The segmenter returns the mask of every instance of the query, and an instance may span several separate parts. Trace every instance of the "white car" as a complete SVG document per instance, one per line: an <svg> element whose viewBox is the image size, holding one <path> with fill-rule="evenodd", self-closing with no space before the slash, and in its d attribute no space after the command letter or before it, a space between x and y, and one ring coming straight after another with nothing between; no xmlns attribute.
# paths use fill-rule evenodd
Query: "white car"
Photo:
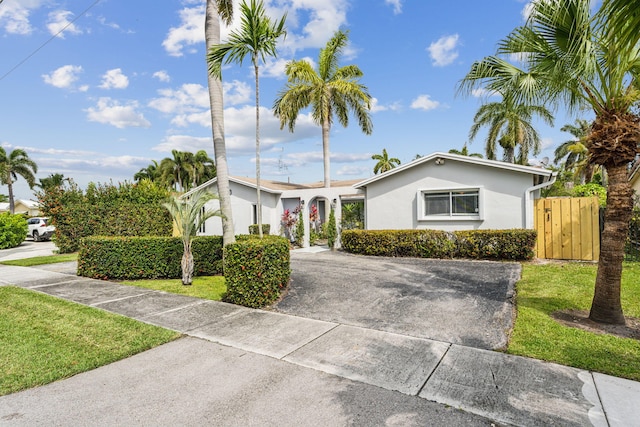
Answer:
<svg viewBox="0 0 640 427"><path fill-rule="evenodd" d="M28 232L27 236L32 237L34 241L50 240L50 239L55 231L55 227L48 224L48 218L44 217L37 217L28 219Z"/></svg>

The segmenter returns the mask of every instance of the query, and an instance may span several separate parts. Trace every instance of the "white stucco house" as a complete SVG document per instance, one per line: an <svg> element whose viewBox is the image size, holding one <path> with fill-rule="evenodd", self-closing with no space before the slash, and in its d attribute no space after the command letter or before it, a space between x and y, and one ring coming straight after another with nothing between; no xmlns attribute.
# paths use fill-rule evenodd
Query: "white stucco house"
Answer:
<svg viewBox="0 0 640 427"><path fill-rule="evenodd" d="M24 214L30 217L40 216L39 203L35 201L23 199L19 199L14 201L14 210L16 214ZM10 212L10 202L2 202L0 205L0 212Z"/></svg>
<svg viewBox="0 0 640 427"><path fill-rule="evenodd" d="M316 205L324 222L329 206L335 207L336 222L340 223L341 204L356 201L364 201L365 229L438 229L445 230L533 228L533 200L540 197L540 190L555 181L555 173L547 169L437 152L367 179L332 182L331 188L323 188L322 183L298 184L262 180L263 223L271 225L271 234L280 234L282 213L287 209L293 210L299 205L304 211L303 218L308 218L310 206ZM232 208L236 234L247 234L249 225L256 223L256 188L255 179L232 177L230 181ZM200 234L213 235L222 234L221 220L215 216L205 223ZM216 178L197 188L211 188L212 193L216 191ZM305 222L305 245L308 246L309 224ZM210 208L218 208L218 202L212 200Z"/></svg>

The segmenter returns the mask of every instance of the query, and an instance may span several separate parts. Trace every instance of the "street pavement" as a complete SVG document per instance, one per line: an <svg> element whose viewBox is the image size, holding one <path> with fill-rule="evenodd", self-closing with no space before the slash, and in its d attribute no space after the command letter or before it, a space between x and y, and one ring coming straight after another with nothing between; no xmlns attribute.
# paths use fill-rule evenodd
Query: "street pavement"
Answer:
<svg viewBox="0 0 640 427"><path fill-rule="evenodd" d="M429 425L608 426L640 426L640 383L578 369L469 346L368 328L203 300L73 276L68 266L57 271L35 268L0 266L0 285L16 285L182 332L185 337L133 357L48 385L0 397L0 425L237 425L318 426L376 425L419 426ZM293 269L298 257L315 256L310 253L293 254Z"/></svg>

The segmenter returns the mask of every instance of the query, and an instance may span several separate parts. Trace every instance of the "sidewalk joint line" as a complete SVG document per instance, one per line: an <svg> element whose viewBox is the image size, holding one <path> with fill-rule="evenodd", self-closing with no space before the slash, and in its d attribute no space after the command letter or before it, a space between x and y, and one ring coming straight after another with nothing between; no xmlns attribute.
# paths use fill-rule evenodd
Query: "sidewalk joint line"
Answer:
<svg viewBox="0 0 640 427"><path fill-rule="evenodd" d="M151 293L153 293L153 291L149 291L151 292L144 292L139 294L117 298L111 300L103 301L91 304L90 306L95 307L99 307L100 305L107 304L112 302L116 302L125 300L142 296L147 295Z"/></svg>
<svg viewBox="0 0 640 427"><path fill-rule="evenodd" d="M444 353L434 368L428 376L425 381L416 394L416 396L419 396L420 394L426 386L428 382L439 367L440 366L442 361L446 356L448 352L453 345L452 343L449 343Z"/></svg>
<svg viewBox="0 0 640 427"><path fill-rule="evenodd" d="M589 373L593 381L594 387L596 391L596 394L600 403L607 426L611 426L610 422L609 422L607 413L604 405L602 401L602 398L599 391L594 375L593 376L594 373L590 371Z"/></svg>
<svg viewBox="0 0 640 427"><path fill-rule="evenodd" d="M44 288L52 286L55 286L63 284L73 283L79 281L79 279L72 279L70 280L66 280L59 282L45 284L32 286L28 286L27 289L35 289Z"/></svg>
<svg viewBox="0 0 640 427"><path fill-rule="evenodd" d="M334 326L318 336L313 338L307 342L301 345L297 348L288 353L280 358L279 360L283 360L290 355L295 352L309 344L315 341L324 336L338 327L342 325L338 323ZM324 322L327 323L334 323L332 322Z"/></svg>

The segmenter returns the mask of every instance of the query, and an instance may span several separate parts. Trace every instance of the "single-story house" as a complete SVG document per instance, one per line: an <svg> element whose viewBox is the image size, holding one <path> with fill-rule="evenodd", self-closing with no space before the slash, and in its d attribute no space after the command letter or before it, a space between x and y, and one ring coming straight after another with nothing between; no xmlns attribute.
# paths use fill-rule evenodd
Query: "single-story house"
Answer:
<svg viewBox="0 0 640 427"><path fill-rule="evenodd" d="M17 214L25 214L30 217L40 216L39 203L35 201L23 199L19 199L14 201L14 212ZM10 206L9 202L0 203L0 212L10 212Z"/></svg>
<svg viewBox="0 0 640 427"><path fill-rule="evenodd" d="M292 210L299 206L304 210L305 226L305 246L308 246L309 226L308 219L311 205L318 207L321 222L326 218L329 207L334 207L337 223L341 218L341 205L347 202L364 201L365 228L370 230L383 229L438 229L445 230L533 228L533 200L540 197L540 190L555 182L556 173L546 169L447 153L437 152L368 179L332 182L331 188L323 188L322 183L298 184L262 180L263 224L270 224L272 235L282 232L281 218L286 209ZM230 177L232 209L236 234L247 234L249 225L256 223L256 184L253 178ZM201 234L212 235L222 234L221 219L213 217L204 224ZM215 178L197 188L209 187L215 192ZM209 208L218 208L217 201L212 201Z"/></svg>

